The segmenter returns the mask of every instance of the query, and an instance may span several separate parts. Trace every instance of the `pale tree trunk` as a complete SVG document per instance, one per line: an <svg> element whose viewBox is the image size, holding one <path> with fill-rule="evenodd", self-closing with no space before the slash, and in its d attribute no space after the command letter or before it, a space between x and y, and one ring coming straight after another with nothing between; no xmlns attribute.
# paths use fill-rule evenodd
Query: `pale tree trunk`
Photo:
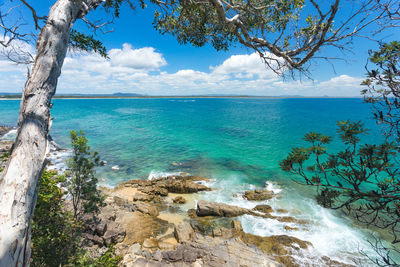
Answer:
<svg viewBox="0 0 400 267"><path fill-rule="evenodd" d="M46 24L41 31L37 42L35 63L23 94L20 107L17 138L12 150L8 165L0 179L0 266L28 266L30 259L30 225L37 197L37 185L45 163L45 158L48 151L48 135L51 123L50 114L50 108L51 100L55 92L58 80L66 53L69 40L69 32L75 20L103 1L99 0L58 0L51 8Z"/></svg>

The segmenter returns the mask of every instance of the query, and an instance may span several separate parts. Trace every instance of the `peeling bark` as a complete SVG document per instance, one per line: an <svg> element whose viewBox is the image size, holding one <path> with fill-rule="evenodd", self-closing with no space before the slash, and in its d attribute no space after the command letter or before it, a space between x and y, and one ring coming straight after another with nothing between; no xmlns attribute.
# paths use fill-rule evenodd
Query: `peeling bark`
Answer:
<svg viewBox="0 0 400 267"><path fill-rule="evenodd" d="M49 132L51 124L50 111L51 100L56 90L57 83L68 47L70 29L77 18L81 17L91 9L103 2L103 0L58 0L51 8L46 24L41 31L37 43L37 51L34 65L30 76L24 90L20 106L17 138L12 150L8 165L0 178L0 266L29 266L30 258L30 226L37 197L37 187L40 176L45 164L45 159L48 152Z"/></svg>

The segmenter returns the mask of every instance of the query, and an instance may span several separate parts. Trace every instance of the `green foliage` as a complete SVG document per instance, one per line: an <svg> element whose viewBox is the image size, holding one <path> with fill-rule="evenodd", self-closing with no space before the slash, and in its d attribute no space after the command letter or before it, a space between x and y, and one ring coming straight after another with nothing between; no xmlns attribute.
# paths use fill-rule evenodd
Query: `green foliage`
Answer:
<svg viewBox="0 0 400 267"><path fill-rule="evenodd" d="M83 33L81 33L73 29L71 29L70 34L70 45L75 48L85 51L93 51L100 54L101 56L106 58L107 56L107 50L106 48L101 41L95 39L93 35L87 35Z"/></svg>
<svg viewBox="0 0 400 267"><path fill-rule="evenodd" d="M57 185L65 181L65 177L58 175L56 171L48 171L44 170L42 174L40 182L36 207L32 222L31 266L56 266L65 265L75 253L78 240L77 233L79 229L79 224L75 223L71 214L64 210L63 198L66 193Z"/></svg>
<svg viewBox="0 0 400 267"><path fill-rule="evenodd" d="M85 254L80 255L74 262L69 264L68 266L79 267L96 267L100 266L109 267L117 267L119 263L122 259L122 256L117 256L113 247L111 247L107 249L107 250L101 257L97 258L92 258Z"/></svg>
<svg viewBox="0 0 400 267"><path fill-rule="evenodd" d="M280 168L287 172L301 176L307 185L316 186L317 190L316 201L325 207L338 209L342 208L363 223L391 230L393 237L393 242L400 242L397 237L399 229L400 215L400 179L398 165L395 164L395 159L398 154L397 147L392 143L386 142L380 145L370 144L360 145L360 135L365 134L367 131L360 122L340 121L338 125L338 133L346 149L332 154L328 153L326 145L331 142L331 138L318 133L311 132L305 135L304 140L310 144L308 147L293 148L287 157L280 162Z"/></svg>
<svg viewBox="0 0 400 267"><path fill-rule="evenodd" d="M216 50L227 50L232 43L237 41L242 42L237 36L238 28L232 24L228 24L221 20L215 6L210 2L182 1L166 1L168 8L168 12L156 12L153 24L160 33L169 33L175 36L179 42L185 44L189 43L195 46L202 46L210 42ZM260 34L262 38L269 33L275 33L284 30L289 22L298 20L300 12L304 5L304 0L290 0L270 1L260 0L248 2L248 1L239 0L231 3L234 8L226 10L228 17L240 16L241 23L248 29L248 34ZM288 35L287 38L291 38L294 36ZM289 41L285 44L289 45Z"/></svg>
<svg viewBox="0 0 400 267"><path fill-rule="evenodd" d="M99 190L97 190L97 186L98 180L95 175L95 167L104 165L100 158L97 152L91 152L87 143L87 139L84 132L81 129L80 132L72 131L70 132L70 136L73 149L73 157L68 162L68 166L70 170L70 179L68 183L68 191L71 195L74 212L74 218L77 219L83 214L96 214L99 210L99 206L103 203L103 198Z"/></svg>
<svg viewBox="0 0 400 267"><path fill-rule="evenodd" d="M377 122L385 126L384 133L388 139L394 139L398 144L400 141L400 104L399 100L400 82L400 41L393 41L389 43L381 43L379 51L369 51L370 60L374 65L375 68L368 70L367 77L362 83L367 88L361 91L364 96L364 101L373 105L374 109L374 115Z"/></svg>
<svg viewBox="0 0 400 267"><path fill-rule="evenodd" d="M112 267L117 267L122 258L116 255L114 250L111 246L100 258L91 258L81 246L82 222L73 218L72 214L65 209L63 197L67 194L58 185L65 182L65 177L58 175L56 171L47 171L45 170L41 177L36 207L32 223L31 266L44 266L55 267L62 266L85 267L90 266L95 267L99 266Z"/></svg>

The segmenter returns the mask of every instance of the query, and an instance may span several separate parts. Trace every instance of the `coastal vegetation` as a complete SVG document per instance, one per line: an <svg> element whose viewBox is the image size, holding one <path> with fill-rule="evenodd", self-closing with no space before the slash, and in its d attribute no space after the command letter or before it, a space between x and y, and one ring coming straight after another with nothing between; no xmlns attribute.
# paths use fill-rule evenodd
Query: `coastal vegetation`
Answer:
<svg viewBox="0 0 400 267"><path fill-rule="evenodd" d="M399 111L400 107L399 101L400 71L399 65L400 55L400 44L397 40L392 42L381 44L379 51L370 52L370 60L377 68L368 71L368 77L362 84L368 87L362 91L366 103L371 103L374 108L374 116L378 124L383 125L382 133L386 138L386 142L381 144L360 144L360 136L368 132L361 122L338 121L338 133L344 145L344 150L334 153L328 152L327 145L332 141L332 137L314 132L307 133L303 139L310 146L293 148L288 157L280 162L281 169L303 178L306 185L317 187L316 201L324 207L343 210L353 218L365 225L384 229L390 232L391 240L393 244L399 243L400 203L400 176L398 162L400 123ZM399 264L397 258L400 250L395 247L386 247L376 239L376 243L371 243L380 257L370 259L379 266L395 266Z"/></svg>
<svg viewBox="0 0 400 267"><path fill-rule="evenodd" d="M78 134L76 131L71 131L70 135L73 151L73 156L69 159L67 164L69 169L67 173L69 177L68 182L68 190L72 199L73 213L74 220L81 218L83 214L94 214L98 213L100 204L102 206L103 198L97 188L98 180L95 174L95 167L102 166L103 164L97 152L91 152L87 143L88 141L84 133L81 129Z"/></svg>
<svg viewBox="0 0 400 267"><path fill-rule="evenodd" d="M91 152L83 132L71 131L71 141L73 149L73 155L68 164L70 171L63 175L58 175L57 171L44 170L41 176L37 202L32 224L31 266L105 266L109 267L117 266L121 258L115 255L111 246L103 253L97 257L90 256L84 248L86 241L84 234L88 232L88 228L92 223L102 204L103 197L97 187L97 179L95 175L94 167L100 165L100 159L96 152Z"/></svg>

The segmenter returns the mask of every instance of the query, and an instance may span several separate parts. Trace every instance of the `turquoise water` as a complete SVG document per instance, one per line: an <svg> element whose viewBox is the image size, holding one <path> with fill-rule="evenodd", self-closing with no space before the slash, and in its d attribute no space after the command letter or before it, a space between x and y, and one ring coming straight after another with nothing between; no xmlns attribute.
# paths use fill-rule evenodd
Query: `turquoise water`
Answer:
<svg viewBox="0 0 400 267"><path fill-rule="evenodd" d="M68 131L82 129L86 132L91 146L100 153L109 166L120 165L120 171L116 172L106 167L98 172L112 186L122 180L145 177L152 171L169 171L186 170L202 175L224 178L224 172L232 172L240 176L243 182L260 184L267 180L283 180L283 174L278 168L278 162L290 151L291 147L303 144L301 139L305 133L312 130L336 136L336 121L348 119L365 121L369 128L376 128L375 123L370 119L371 115L368 105L362 103L361 99L90 99L77 99L73 100L54 100L52 115L54 119L51 133L56 142L63 146L69 146ZM0 101L0 123L4 123L14 125L17 118L18 101ZM373 141L380 137L378 131L374 131L364 140ZM184 164L177 167L172 165L173 161ZM334 144L330 147L335 150L338 146Z"/></svg>
<svg viewBox="0 0 400 267"><path fill-rule="evenodd" d="M355 257L359 244L362 248L368 235L364 230L355 229L351 222L338 214L321 208L313 201L310 189L298 185L291 180L296 178L279 171L278 163L285 157L292 147L304 145L301 139L307 131L316 131L336 137L328 149L337 150L341 148L336 133L336 121L349 119L364 121L367 127L371 129L370 134L363 138L363 142L378 142L383 140L375 123L371 118L371 108L360 99L186 99L93 99L55 100L52 114L54 118L51 134L56 142L65 147L69 146L69 130L83 129L87 134L91 148L97 151L108 164L97 171L104 184L113 185L125 180L159 175L160 173L184 171L214 179L213 186L224 190L201 194L198 198L205 198L251 208L256 205L231 196L236 192L256 187L263 187L267 181L269 186L282 192L282 198L265 202L274 206L291 210L296 217L313 221L312 227L291 234L303 239L311 241L318 252L340 260ZM240 219L246 231L262 235L287 234L282 224L271 220L259 219L249 216ZM19 101L0 101L0 124L16 125ZM116 164L121 168L116 172L110 168Z"/></svg>

